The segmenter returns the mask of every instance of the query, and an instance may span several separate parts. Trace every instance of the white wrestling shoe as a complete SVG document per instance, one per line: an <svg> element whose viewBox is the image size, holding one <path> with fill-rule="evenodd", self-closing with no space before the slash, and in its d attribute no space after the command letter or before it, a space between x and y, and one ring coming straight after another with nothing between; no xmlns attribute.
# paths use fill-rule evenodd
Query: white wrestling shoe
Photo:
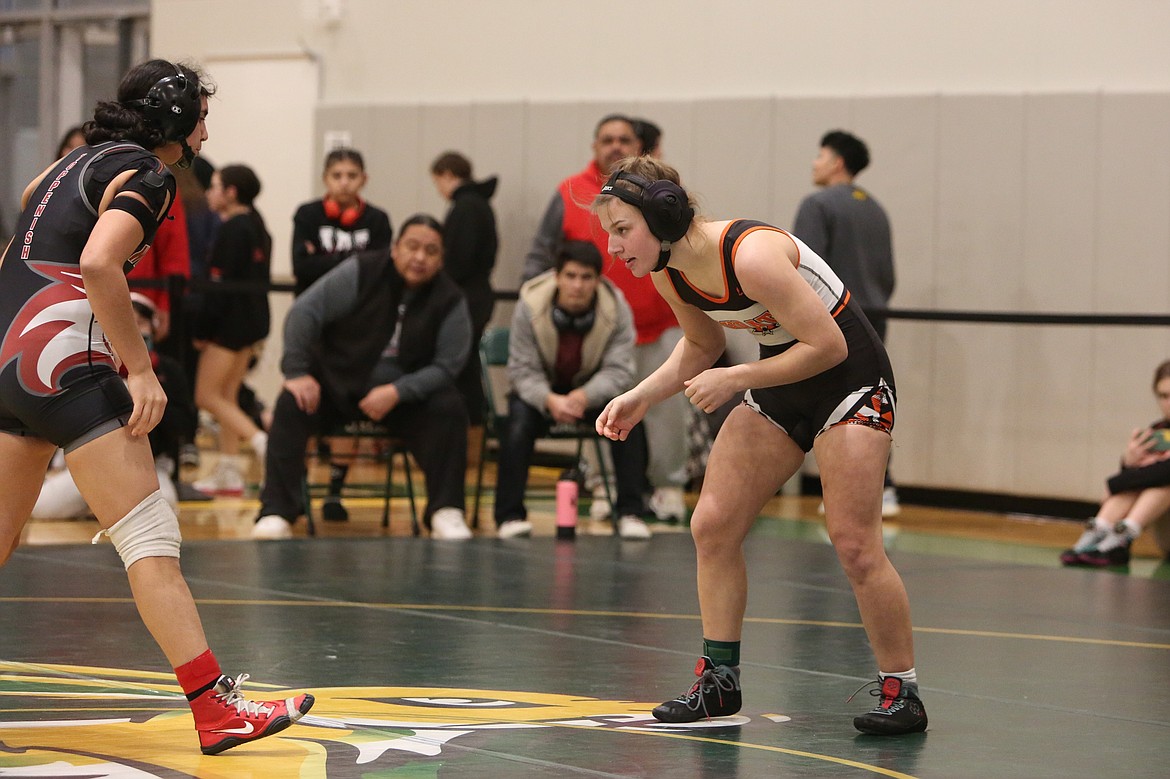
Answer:
<svg viewBox="0 0 1170 779"><path fill-rule="evenodd" d="M431 538L442 540L466 540L472 538L472 534L465 521L463 512L453 507L444 507L436 511L431 519Z"/></svg>

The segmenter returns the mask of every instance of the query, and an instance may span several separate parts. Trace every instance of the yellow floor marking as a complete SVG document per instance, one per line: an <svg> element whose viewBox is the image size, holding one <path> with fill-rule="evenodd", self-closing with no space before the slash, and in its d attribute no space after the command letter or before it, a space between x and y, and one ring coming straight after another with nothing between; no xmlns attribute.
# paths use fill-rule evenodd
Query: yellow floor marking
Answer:
<svg viewBox="0 0 1170 779"><path fill-rule="evenodd" d="M661 613L573 609L435 604L366 603L334 600L230 599L200 598L195 601L200 605L222 605L335 608L342 607L379 610L474 612L670 620L699 621L698 614L665 614ZM914 628L914 632L987 638L996 638L1162 650L1170 650L1170 644L1084 637L919 626ZM98 597L47 597L14 596L0 598L0 603L133 603L132 598ZM834 621L747 617L745 623L863 629L863 624Z"/></svg>

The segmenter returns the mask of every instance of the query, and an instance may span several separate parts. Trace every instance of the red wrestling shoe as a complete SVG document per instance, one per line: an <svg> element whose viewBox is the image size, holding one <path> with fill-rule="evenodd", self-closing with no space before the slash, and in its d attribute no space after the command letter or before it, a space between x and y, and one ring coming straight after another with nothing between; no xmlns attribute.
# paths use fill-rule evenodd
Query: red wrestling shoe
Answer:
<svg viewBox="0 0 1170 779"><path fill-rule="evenodd" d="M311 694L302 694L279 701L252 702L244 698L239 689L249 675L243 673L235 679L222 674L215 684L201 692L190 703L200 741L201 751L208 755L214 755L244 743L266 737L282 731L309 711L315 701Z"/></svg>

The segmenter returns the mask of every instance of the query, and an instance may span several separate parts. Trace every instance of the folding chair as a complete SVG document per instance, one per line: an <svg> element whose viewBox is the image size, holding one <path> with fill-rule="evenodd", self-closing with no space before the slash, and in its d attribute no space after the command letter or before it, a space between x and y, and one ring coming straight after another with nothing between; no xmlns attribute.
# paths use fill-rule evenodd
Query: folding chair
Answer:
<svg viewBox="0 0 1170 779"><path fill-rule="evenodd" d="M376 459L361 452L361 441L368 440L385 448L386 462L385 480L383 484L369 484L357 483L343 485L343 494L379 496L383 497L382 528L389 528L390 499L394 496L393 473L395 456L400 457L405 479L404 492L409 501L412 535L420 536L420 526L416 507L410 459L404 443L379 424L368 420L349 423L323 433L323 437L352 440L355 450L350 460L367 459ZM301 484L309 536L317 535L311 502L313 494L327 494L328 484L309 483L308 468Z"/></svg>

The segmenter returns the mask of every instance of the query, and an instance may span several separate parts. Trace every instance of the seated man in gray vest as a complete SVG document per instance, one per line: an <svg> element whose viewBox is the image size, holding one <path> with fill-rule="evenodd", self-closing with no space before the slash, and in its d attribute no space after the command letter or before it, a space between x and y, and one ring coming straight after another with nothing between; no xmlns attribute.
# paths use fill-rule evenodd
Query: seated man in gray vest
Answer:
<svg viewBox="0 0 1170 779"><path fill-rule="evenodd" d="M347 422L368 419L381 423L404 442L425 476L428 501L424 517L433 538L461 540L472 537L464 517L464 481L468 419L465 405L454 383L470 352L470 315L461 291L442 270L442 226L429 215L415 215L406 221L390 251L363 253L346 259L295 300L284 326L283 389L276 402L267 451L259 517L251 532L254 539L289 539L292 525L304 511L302 492L307 440L312 433Z"/></svg>
<svg viewBox="0 0 1170 779"><path fill-rule="evenodd" d="M509 398L507 428L500 443L495 515L499 538L527 536L532 530L523 501L535 440L555 424L584 424L589 428L607 402L633 385L635 334L631 309L621 292L606 278L601 278L602 262L598 249L590 242L567 241L551 269L529 280L521 288L512 321L507 370L512 389ZM636 426L625 441L610 441L617 491L615 512L621 537L646 540L651 534L640 515L646 511L642 491L645 479L647 449L643 426Z"/></svg>

